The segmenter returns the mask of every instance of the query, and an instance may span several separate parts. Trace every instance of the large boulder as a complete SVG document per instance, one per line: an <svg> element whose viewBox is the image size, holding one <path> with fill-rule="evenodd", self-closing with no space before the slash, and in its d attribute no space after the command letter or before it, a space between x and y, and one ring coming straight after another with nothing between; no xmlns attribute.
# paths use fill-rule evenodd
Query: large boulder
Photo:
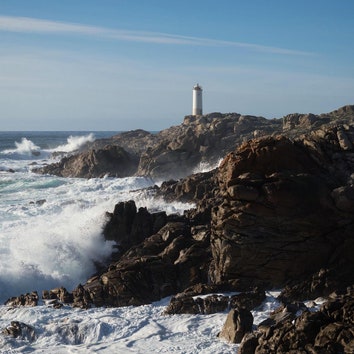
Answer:
<svg viewBox="0 0 354 354"><path fill-rule="evenodd" d="M218 283L227 281L242 286L254 285L280 287L293 280L299 281L318 271L325 265L346 269L345 274L349 283L353 277L354 262L350 255L354 250L354 238L352 206L353 191L354 151L347 148L344 149L337 134L338 129L334 128L294 141L282 136L249 141L225 158L220 167L218 175L220 193L223 197L223 201L212 209L211 247L213 256L210 272L210 277L213 282ZM354 127L341 127L349 142L354 140Z"/></svg>
<svg viewBox="0 0 354 354"><path fill-rule="evenodd" d="M229 342L234 343L240 343L246 333L252 332L253 319L253 315L249 310L241 308L234 308L229 312L225 323L220 333L219 332L219 337L224 339Z"/></svg>
<svg viewBox="0 0 354 354"><path fill-rule="evenodd" d="M121 147L114 145L108 145L103 148L98 150L92 149L82 153L64 157L61 161L54 164L49 165L33 170L34 172L38 172L46 174L52 174L64 177L79 177L88 178L109 176L114 177L126 177L134 174L138 165L138 161L136 157L130 154Z"/></svg>

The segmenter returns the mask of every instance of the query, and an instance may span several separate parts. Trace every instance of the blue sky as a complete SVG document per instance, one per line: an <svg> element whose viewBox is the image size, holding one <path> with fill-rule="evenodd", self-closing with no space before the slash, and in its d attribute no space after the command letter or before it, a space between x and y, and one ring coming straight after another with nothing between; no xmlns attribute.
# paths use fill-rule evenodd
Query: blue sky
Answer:
<svg viewBox="0 0 354 354"><path fill-rule="evenodd" d="M193 85L198 82L203 86L203 112L233 112L279 118L289 113L326 113L347 104L354 104L354 0L298 0L294 1L276 0L197 0L191 1L145 0L0 0L0 130L126 130L135 129L158 130L182 123L184 116L191 113Z"/></svg>

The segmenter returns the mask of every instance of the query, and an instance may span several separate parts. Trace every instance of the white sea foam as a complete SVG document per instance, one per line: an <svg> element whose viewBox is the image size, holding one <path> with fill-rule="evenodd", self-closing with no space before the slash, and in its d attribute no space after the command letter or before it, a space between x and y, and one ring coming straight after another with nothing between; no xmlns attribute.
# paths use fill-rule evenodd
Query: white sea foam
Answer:
<svg viewBox="0 0 354 354"><path fill-rule="evenodd" d="M169 297L159 301L145 306L113 308L94 308L87 310L72 309L66 306L57 310L43 306L32 308L15 308L10 310L4 306L0 306L0 328L5 328L14 320L23 322L33 327L36 333L36 338L33 342L23 339L0 336L0 353L21 353L25 352L38 353L48 353L55 352L56 354L75 353L144 353L225 354L237 353L239 345L227 343L217 337L227 317L227 312L205 315L162 315L169 301ZM263 304L256 310L252 312L255 319L255 324L268 317L270 312L274 310L279 304L275 297L278 292L269 292Z"/></svg>
<svg viewBox="0 0 354 354"><path fill-rule="evenodd" d="M110 255L113 243L104 241L102 234L102 228L105 222L105 211L113 211L115 203L132 199L136 202L137 207L146 207L151 211L164 210L168 213L181 213L193 205L178 203L167 203L161 200L157 202L148 190L140 189L153 185L153 181L145 178L121 178L88 179L62 178L51 176L44 176L28 173L17 173L1 176L0 191L5 197L1 200L0 217L1 221L0 226L0 301L5 301L8 297L34 290L40 291L62 285L71 290L80 282L84 282L95 270L94 262L103 260Z"/></svg>
<svg viewBox="0 0 354 354"><path fill-rule="evenodd" d="M31 343L27 340L16 339L8 337L0 336L0 352L18 353L22 352L41 353L55 352L56 354L73 353L141 353L183 353L194 354L235 353L238 345L227 343L217 338L217 334L220 330L226 318L226 313L221 313L210 315L182 315L166 316L161 314L170 299L166 298L150 305L135 307L109 308L100 308L85 310L74 310L67 307L57 310L50 309L43 306L32 308L18 308L10 311L4 307L0 307L0 328L8 326L12 320L21 321L35 328L37 339Z"/></svg>
<svg viewBox="0 0 354 354"><path fill-rule="evenodd" d="M211 163L204 161L200 162L197 167L193 170L193 173L202 173L210 171L218 167L219 167L220 163L222 162L223 158L221 158L215 163Z"/></svg>

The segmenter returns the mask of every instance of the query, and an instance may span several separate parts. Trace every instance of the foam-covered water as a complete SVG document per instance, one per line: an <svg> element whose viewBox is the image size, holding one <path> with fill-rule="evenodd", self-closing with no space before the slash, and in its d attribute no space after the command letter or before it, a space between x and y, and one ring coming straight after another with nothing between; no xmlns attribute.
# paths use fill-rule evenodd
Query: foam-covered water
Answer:
<svg viewBox="0 0 354 354"><path fill-rule="evenodd" d="M134 199L138 207L144 206L151 210L164 210L168 213L180 212L193 206L181 203L167 203L153 198L145 188L154 184L151 179L134 177L129 178L78 179L39 175L30 172L33 167L54 161L51 154L57 151L69 153L97 137L106 137L114 133L42 132L0 132L0 304L10 297L35 290L51 289L58 286L64 286L70 291L94 272L94 263L103 261L111 253L112 243L104 240L101 233L105 220L105 211L112 211L116 202ZM216 337L227 317L227 312L210 315L184 315L166 316L162 314L170 299L166 298L150 305L136 307L75 309L66 306L57 310L41 305L34 308L10 308L0 305L0 354L27 353L178 353L192 354L237 353L238 345L227 343ZM265 303L253 312L255 325L265 319L278 304L275 298L279 292L269 292ZM12 321L21 321L35 330L24 330L22 337L14 338L4 335L1 330L9 326ZM212 168L203 164L195 168L198 172Z"/></svg>
<svg viewBox="0 0 354 354"><path fill-rule="evenodd" d="M162 315L169 302L169 297L148 305L135 307L107 308L92 308L88 310L75 309L65 306L57 310L44 306L15 308L11 309L0 305L0 328L7 328L14 319L26 324L34 330L34 335L30 336L31 331L24 331L23 336L18 338L0 335L0 353L4 354L23 353L54 353L58 354L73 353L102 353L106 354L115 353L172 353L195 354L229 354L238 352L239 345L228 343L217 337L225 322L227 315L227 311L209 315ZM266 293L266 298L262 305L252 311L255 326L267 318L274 309L280 305L275 296L279 295L279 291ZM324 300L316 299L317 306L310 309L316 312Z"/></svg>
<svg viewBox="0 0 354 354"><path fill-rule="evenodd" d="M116 178L90 179L66 178L32 173L31 169L36 166L52 162L51 153L58 151L69 153L78 149L84 144L94 140L97 133L82 133L78 135L66 133L32 133L1 133L0 156L0 303L10 297L34 290L38 291L64 285L69 291L85 280L95 271L94 262L102 262L110 255L113 244L104 240L102 234L106 211L112 211L116 202L134 199L138 207L145 206L152 210L164 209L169 213L182 211L189 206L181 204L167 204L162 201L155 201L147 191L141 189L155 184L151 179L134 177L120 179ZM114 135L112 133L98 133L102 136Z"/></svg>

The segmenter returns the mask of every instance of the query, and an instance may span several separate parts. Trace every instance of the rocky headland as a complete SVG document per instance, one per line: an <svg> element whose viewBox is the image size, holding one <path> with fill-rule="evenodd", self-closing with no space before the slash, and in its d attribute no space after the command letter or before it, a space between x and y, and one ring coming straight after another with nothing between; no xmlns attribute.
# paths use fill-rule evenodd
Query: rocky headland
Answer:
<svg viewBox="0 0 354 354"><path fill-rule="evenodd" d="M81 150L63 158L60 162L36 169L33 172L57 175L67 177L85 177L83 178L110 176L117 177L123 177L135 175L142 176L147 176L160 180L179 179L191 174L200 163L214 164L242 143L254 138L281 134L293 138L323 126L328 126L351 123L353 116L353 106L345 106L335 111L321 115L307 114L290 114L282 118L269 119L235 113L213 113L201 116L186 116L182 124L161 131L155 134L142 130L136 130L122 133L107 139L99 139L84 146Z"/></svg>
<svg viewBox="0 0 354 354"><path fill-rule="evenodd" d="M44 300L70 303L78 307L140 305L173 295L165 314L188 313L211 313L217 311L231 311L219 336L241 344L240 353L354 353L353 289L354 282L354 106L345 106L331 113L320 115L291 114L281 119L268 120L258 117L214 113L206 116L186 117L182 125L155 134L139 131L124 133L109 140L99 141L85 151L44 168L39 172L70 176L92 177L106 175L119 176L135 174L170 179L152 190L160 198L195 202L195 208L185 211L183 215L167 215L163 212L151 213L145 208L137 208L134 201L121 202L107 213L107 222L103 231L106 239L116 241L117 247L110 264L71 292L61 287L41 294ZM279 297L282 306L256 327L250 311L263 303L266 289L283 289ZM7 300L9 306L37 304L38 294L32 293ZM216 162L221 156L225 156L217 169L187 176L202 161ZM319 297L327 299L317 312L304 305L302 301ZM231 297L212 295L201 298L197 296L228 291L238 292ZM117 156L117 162L121 169L114 164L112 156ZM114 168L102 167L101 162Z"/></svg>

